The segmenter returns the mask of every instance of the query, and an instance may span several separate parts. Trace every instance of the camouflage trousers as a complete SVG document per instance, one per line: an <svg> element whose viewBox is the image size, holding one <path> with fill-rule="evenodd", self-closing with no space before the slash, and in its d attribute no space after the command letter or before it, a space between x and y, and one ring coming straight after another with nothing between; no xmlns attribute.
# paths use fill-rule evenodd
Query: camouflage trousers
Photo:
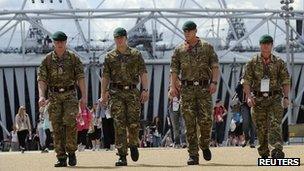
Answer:
<svg viewBox="0 0 304 171"><path fill-rule="evenodd" d="M48 112L49 112L50 120L52 123L54 139L54 145L57 158L65 158L67 157L66 153L74 153L77 149L77 137L76 116L79 111L78 102L75 91L69 91L71 92L59 93L54 93L50 94L50 102Z"/></svg>
<svg viewBox="0 0 304 171"><path fill-rule="evenodd" d="M111 90L110 95L110 104L111 114L114 120L115 136L115 144L118 151L118 155L127 156L128 146L139 146L139 130L140 108L141 107L140 100L140 93L138 89L133 90L114 90L116 91Z"/></svg>
<svg viewBox="0 0 304 171"><path fill-rule="evenodd" d="M268 157L270 152L269 149L268 144L270 144L273 148L281 150L283 149L282 143L282 134L281 123L283 115L283 108L281 105L281 96L277 95L272 97L267 98L259 97L261 98L256 98L256 104L253 108L252 118L257 130L257 134L258 140L260 145L258 149L258 152L260 156L267 155Z"/></svg>
<svg viewBox="0 0 304 171"><path fill-rule="evenodd" d="M200 134L199 141L199 147L203 150L209 148L210 138L211 138L212 118L212 100L211 95L208 90L204 89L200 86L188 86L182 88L181 95L181 111L183 115L185 121L186 129L186 135L188 143L188 152L190 156L198 156L198 150L199 152L198 143L198 134Z"/></svg>

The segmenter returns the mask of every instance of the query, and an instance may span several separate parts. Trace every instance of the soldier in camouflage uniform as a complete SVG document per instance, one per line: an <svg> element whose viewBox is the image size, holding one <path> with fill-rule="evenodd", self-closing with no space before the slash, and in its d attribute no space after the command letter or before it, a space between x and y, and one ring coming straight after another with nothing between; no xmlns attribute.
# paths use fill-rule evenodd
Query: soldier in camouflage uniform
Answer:
<svg viewBox="0 0 304 171"><path fill-rule="evenodd" d="M197 37L196 36L197 31L195 22L190 21L186 21L183 26L184 35L186 40L174 50L171 63L171 73L172 75L171 80L170 95L175 98L178 94L177 79L180 74L182 84L181 93L181 109L186 125L186 134L189 145L188 148L189 156L188 165L195 165L199 164L199 156L198 152L199 150L198 146L202 149L204 160L211 160L211 152L209 148L210 138L212 123L212 95L216 90L217 81L219 76L219 69L218 58L212 46L204 40ZM199 143L198 144L197 131L197 124L200 131Z"/></svg>
<svg viewBox="0 0 304 171"><path fill-rule="evenodd" d="M270 151L268 145L268 143L274 148L271 152L271 158L284 158L282 142L281 124L283 113L283 107L288 107L289 102L288 98L290 86L290 80L286 65L283 60L271 53L273 45L273 39L270 35L265 35L260 38L260 45L261 53L256 55L247 63L244 75L244 91L246 95L248 105L253 108L253 112L252 117L257 129L257 134L260 146L259 145L258 152L262 158L268 158ZM282 99L283 101L283 106L282 105Z"/></svg>
<svg viewBox="0 0 304 171"><path fill-rule="evenodd" d="M103 66L103 72L101 92L101 98L100 100L103 105L107 104L109 97L110 99L110 106L111 114L114 118L115 136L115 143L118 150L119 160L114 164L117 166L126 166L127 162L126 158L128 147L130 147L131 157L133 161L137 161L139 157L138 149L137 148L139 144L139 127L140 111L141 103L148 101L147 77L147 73L144 61L140 52L136 49L132 48L127 45L127 31L123 28L119 27L114 30L114 37L116 48L107 54ZM140 79L143 88L141 93L136 87L139 82ZM126 136L128 131L128 137ZM128 138L129 142L126 142Z"/></svg>
<svg viewBox="0 0 304 171"><path fill-rule="evenodd" d="M77 163L75 153L77 149L76 119L79 109L79 103L76 92L76 83L79 87L82 95L80 102L81 107L86 105L86 96L83 66L80 60L71 52L66 49L66 43L67 37L64 32L58 31L51 36L54 41L54 51L50 52L43 60L39 68L38 77L39 101L39 105L42 106L45 104L46 96L46 90L48 90L48 97L50 101L48 112L52 122L54 138L56 156L58 160L54 167L63 167L67 166L67 156L69 159L69 165L74 167Z"/></svg>

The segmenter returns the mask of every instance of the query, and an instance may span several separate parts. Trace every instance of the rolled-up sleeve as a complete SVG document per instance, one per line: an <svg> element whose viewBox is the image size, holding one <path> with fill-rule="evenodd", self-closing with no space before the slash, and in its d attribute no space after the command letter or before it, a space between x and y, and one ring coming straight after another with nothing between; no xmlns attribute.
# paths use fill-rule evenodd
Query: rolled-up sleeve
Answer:
<svg viewBox="0 0 304 171"><path fill-rule="evenodd" d="M288 72L286 63L282 60L280 60L280 65L281 67L279 71L280 71L280 72L279 76L282 78L280 78L282 81L282 85L290 85L291 83L290 77Z"/></svg>
<svg viewBox="0 0 304 171"><path fill-rule="evenodd" d="M212 45L208 45L208 53L210 68L214 68L217 67L215 68L219 67L219 62L218 57L215 51L214 50L213 46Z"/></svg>
<svg viewBox="0 0 304 171"><path fill-rule="evenodd" d="M40 81L47 82L47 64L46 60L47 62L46 57L42 62L38 69L37 76L37 81Z"/></svg>
<svg viewBox="0 0 304 171"><path fill-rule="evenodd" d="M102 77L107 78L105 79L110 79L110 69L108 56L108 54L105 58L103 65Z"/></svg>
<svg viewBox="0 0 304 171"><path fill-rule="evenodd" d="M170 69L171 74L172 73L176 73L178 75L180 74L181 66L179 54L179 50L177 49L174 50L171 60Z"/></svg>
<svg viewBox="0 0 304 171"><path fill-rule="evenodd" d="M80 57L76 57L75 62L75 76L76 80L78 80L85 77L84 74L84 68L82 63L79 58Z"/></svg>
<svg viewBox="0 0 304 171"><path fill-rule="evenodd" d="M252 67L252 63L250 60L246 65L244 69L243 81L244 79L243 85L247 85L252 86L253 74Z"/></svg>
<svg viewBox="0 0 304 171"><path fill-rule="evenodd" d="M142 73L147 73L147 71L145 63L141 53L139 51L139 66L138 71L139 69L139 75L144 74Z"/></svg>

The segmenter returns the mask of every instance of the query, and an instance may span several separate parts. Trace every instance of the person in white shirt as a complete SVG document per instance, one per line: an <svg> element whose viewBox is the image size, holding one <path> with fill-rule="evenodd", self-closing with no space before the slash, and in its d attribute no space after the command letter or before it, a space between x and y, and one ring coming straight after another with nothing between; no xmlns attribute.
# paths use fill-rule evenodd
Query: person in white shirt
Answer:
<svg viewBox="0 0 304 171"><path fill-rule="evenodd" d="M49 106L49 100L46 100L46 102L44 106L40 107L39 111L43 113L44 120L43 124L43 128L46 135L45 146L44 152L47 153L53 140L52 139L52 134L53 130L51 122L49 118L48 108Z"/></svg>
<svg viewBox="0 0 304 171"><path fill-rule="evenodd" d="M19 149L19 144L18 139L17 130L15 125L13 125L13 130L11 132L11 136L10 134L11 138L11 151L18 151Z"/></svg>
<svg viewBox="0 0 304 171"><path fill-rule="evenodd" d="M41 148L41 152L44 153L49 151L45 150L46 148L46 134L44 128L44 121L45 121L43 113L44 112L40 112L39 117L39 121L37 125L37 132L39 137L39 141Z"/></svg>

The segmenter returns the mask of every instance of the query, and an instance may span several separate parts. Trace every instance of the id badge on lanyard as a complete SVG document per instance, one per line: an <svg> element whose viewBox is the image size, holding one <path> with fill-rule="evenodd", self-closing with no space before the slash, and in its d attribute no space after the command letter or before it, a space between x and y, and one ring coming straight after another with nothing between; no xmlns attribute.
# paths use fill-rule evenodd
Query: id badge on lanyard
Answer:
<svg viewBox="0 0 304 171"><path fill-rule="evenodd" d="M261 92L269 92L270 86L270 79L266 78L262 79L261 78L261 83L260 88Z"/></svg>
<svg viewBox="0 0 304 171"><path fill-rule="evenodd" d="M260 91L263 92L269 92L270 90L270 80L269 76L270 74L269 65L267 64L265 65L264 63L263 68L263 72L264 76L263 79L261 79Z"/></svg>

